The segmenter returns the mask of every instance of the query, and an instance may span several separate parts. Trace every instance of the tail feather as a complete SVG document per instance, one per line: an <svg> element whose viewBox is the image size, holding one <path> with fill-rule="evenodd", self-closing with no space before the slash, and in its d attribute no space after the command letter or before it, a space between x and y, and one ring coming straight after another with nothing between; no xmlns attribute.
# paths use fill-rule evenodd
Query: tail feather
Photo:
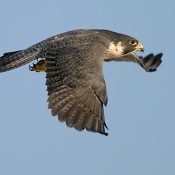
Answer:
<svg viewBox="0 0 175 175"><path fill-rule="evenodd" d="M29 49L17 51L5 53L1 58L0 56L0 72L3 72L11 70L19 67L32 61L37 58L38 58L38 55L40 51L38 48L27 48Z"/></svg>
<svg viewBox="0 0 175 175"><path fill-rule="evenodd" d="M12 56L13 55L17 53L23 51L21 50L17 51L16 51L5 53L4 53L2 57Z"/></svg>

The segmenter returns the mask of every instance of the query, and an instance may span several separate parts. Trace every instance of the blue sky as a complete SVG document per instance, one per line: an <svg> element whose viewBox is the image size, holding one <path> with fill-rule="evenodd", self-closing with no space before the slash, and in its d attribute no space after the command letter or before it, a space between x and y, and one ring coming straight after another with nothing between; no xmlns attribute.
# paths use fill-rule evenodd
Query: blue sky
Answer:
<svg viewBox="0 0 175 175"><path fill-rule="evenodd" d="M104 175L109 174L132 175L162 175L166 174L171 175L175 175L175 141L174 137L175 129L175 83L173 77L175 75L174 62L174 42L175 38L174 34L175 28L174 20L175 14L175 4L173 0L160 1L156 0L136 0L128 1L110 0L106 1L94 0L78 0L70 1L66 0L62 1L56 0L37 1L33 0L28 1L22 0L8 1L10 0L0 0L0 19L1 23L0 36L0 53L22 49L30 46L50 36L70 30L80 28L100 28L107 29L133 36L140 40L144 44L145 50L144 56L151 52L157 53L164 52L163 62L157 72L153 73L145 73L137 64L113 62L104 64L104 71L107 87L109 99L108 105L105 109L106 122L109 128L109 137L87 132L77 132L76 130L68 128L51 116L50 112L47 108L47 95L44 74L38 74L28 71L28 65L12 71L4 73L0 75L0 103L1 107L0 114L0 174L5 175L17 174L18 175L41 175L75 174L80 175L99 174Z"/></svg>

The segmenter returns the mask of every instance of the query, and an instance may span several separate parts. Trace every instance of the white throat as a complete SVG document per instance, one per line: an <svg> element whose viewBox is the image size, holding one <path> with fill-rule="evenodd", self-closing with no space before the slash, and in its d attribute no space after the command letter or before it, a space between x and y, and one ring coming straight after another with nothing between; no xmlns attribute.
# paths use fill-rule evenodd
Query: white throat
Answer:
<svg viewBox="0 0 175 175"><path fill-rule="evenodd" d="M114 58L119 57L123 54L124 50L124 48L121 43L122 42L118 42L117 46L116 44L115 46L114 42L112 42L109 44L109 48L107 52L107 57L110 58Z"/></svg>

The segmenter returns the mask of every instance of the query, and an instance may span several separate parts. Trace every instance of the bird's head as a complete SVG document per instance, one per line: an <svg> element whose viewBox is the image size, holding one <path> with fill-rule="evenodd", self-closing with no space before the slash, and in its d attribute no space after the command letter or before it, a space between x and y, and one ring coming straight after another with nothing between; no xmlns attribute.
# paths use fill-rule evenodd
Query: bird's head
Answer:
<svg viewBox="0 0 175 175"><path fill-rule="evenodd" d="M144 50L144 48L142 44L136 39L132 37L126 35L120 34L118 34L115 39L111 42L109 43L109 47L106 53L107 59L111 59L111 58L115 59L123 57L129 55L131 53L136 52L134 51L139 51L143 52Z"/></svg>

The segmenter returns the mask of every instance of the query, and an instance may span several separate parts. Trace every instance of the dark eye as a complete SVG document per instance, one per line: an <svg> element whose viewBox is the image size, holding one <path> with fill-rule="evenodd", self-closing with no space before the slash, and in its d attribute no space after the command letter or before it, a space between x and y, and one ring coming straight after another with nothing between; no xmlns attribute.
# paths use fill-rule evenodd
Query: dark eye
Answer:
<svg viewBox="0 0 175 175"><path fill-rule="evenodd" d="M131 40L130 43L130 44L134 46L138 44L139 43L135 40Z"/></svg>

